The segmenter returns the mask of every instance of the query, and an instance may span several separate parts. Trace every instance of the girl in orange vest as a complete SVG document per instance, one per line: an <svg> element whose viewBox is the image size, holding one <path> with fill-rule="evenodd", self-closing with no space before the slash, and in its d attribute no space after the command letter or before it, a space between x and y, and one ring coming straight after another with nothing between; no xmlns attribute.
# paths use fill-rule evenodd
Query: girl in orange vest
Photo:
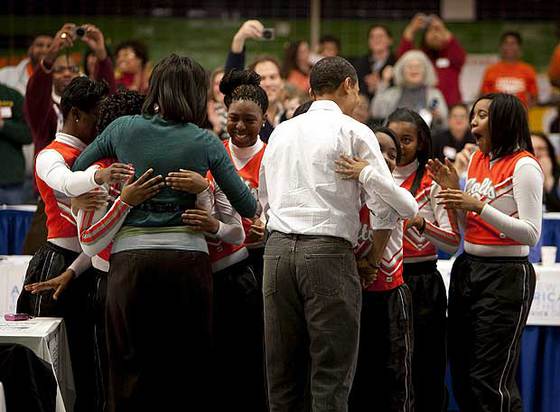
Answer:
<svg viewBox="0 0 560 412"><path fill-rule="evenodd" d="M446 391L445 387L446 353L445 343L446 333L446 294L443 280L436 267L437 257L437 250L441 249L451 254L455 253L460 242L460 238L454 213L437 204L435 197L442 188L425 173L425 166L432 153L432 146L430 128L416 112L401 108L392 113L387 120L388 127L396 133L401 142L402 158L393 174L396 182L410 191L417 201L419 210L417 216L406 223L403 242L404 261L403 272L404 280L411 290L413 306L414 349L412 369L412 377L415 399L415 410L419 412L436 412L446 410Z"/></svg>
<svg viewBox="0 0 560 412"><path fill-rule="evenodd" d="M404 222L400 221L392 231L383 252L376 278L363 292L360 328L360 344L355 376L349 400L349 412L371 411L374 404L377 411L398 411L409 412L414 411L414 399L411 376L413 343L412 314L412 297L409 289L403 279L403 234ZM364 259L371 253L375 253L376 241L372 224L371 212L365 204L360 212L361 229L358 244L354 250L357 260ZM385 126L374 130L389 170L393 172L401 157L400 143L395 133ZM353 168L358 177L362 167L357 163Z"/></svg>
<svg viewBox="0 0 560 412"><path fill-rule="evenodd" d="M263 336L262 275L264 244L264 221L259 218L242 218L246 241L241 245L233 245L219 240L209 243L209 250L213 268L213 288L215 359L216 363L215 378L223 394L217 399L216 410L266 411L263 358ZM220 84L220 90L224 95L224 102L228 110L226 127L230 138L223 143L239 175L257 199L260 167L266 144L261 141L259 134L266 119L268 100L266 93L260 86L260 76L251 70L238 71L234 70L225 74Z"/></svg>
<svg viewBox="0 0 560 412"><path fill-rule="evenodd" d="M527 318L535 287L535 270L528 260L529 247L536 244L540 236L542 217L543 173L534 155L528 126L526 109L517 97L504 94L490 94L477 99L471 113L471 128L480 150L474 153L469 164L465 191L459 190L457 174L451 163L430 162L429 169L434 178L446 189L438 195L439 202L448 209L460 211L459 218L465 225L465 252L455 260L451 274L448 314L449 330L449 356L454 392L460 409L467 411L521 411L521 401L515 381L515 372L519 357L520 341Z"/></svg>

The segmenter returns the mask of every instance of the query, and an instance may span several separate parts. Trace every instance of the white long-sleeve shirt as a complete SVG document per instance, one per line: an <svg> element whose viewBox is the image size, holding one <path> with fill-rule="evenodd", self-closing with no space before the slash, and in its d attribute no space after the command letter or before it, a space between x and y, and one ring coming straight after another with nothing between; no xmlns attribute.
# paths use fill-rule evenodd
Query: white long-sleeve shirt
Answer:
<svg viewBox="0 0 560 412"><path fill-rule="evenodd" d="M386 222L381 224L374 223L376 227L395 228L400 216L391 206L401 201L400 194L392 185L396 186L383 157L376 137L368 127L345 115L334 101L320 100L313 103L308 112L278 125L270 137L261 165L259 184L259 199L268 219L267 230L309 235L322 235L344 238L355 246L360 228L359 213L361 208L360 195L360 183L354 180L345 180L335 174L335 161L343 154L363 158L387 185L376 185L366 188L366 202L377 219ZM382 200L377 207L373 201L378 198Z"/></svg>
<svg viewBox="0 0 560 412"><path fill-rule="evenodd" d="M381 193L381 199L393 202L391 205L400 218L407 219L415 216L418 212L418 205L413 195L407 190L397 185L399 182L393 179L388 180L369 165L362 170L359 176L359 180L369 193L376 192ZM381 227L374 225L375 229L384 229Z"/></svg>
<svg viewBox="0 0 560 412"><path fill-rule="evenodd" d="M233 207L225 194L218 185L215 185L213 192L213 205L209 208L201 204L199 205L200 200L197 197L197 207L203 209L210 211L215 218L219 221L219 229L215 234L207 233L208 237L220 239L224 242L236 245L241 245L245 240L245 232L242 223L242 219L238 212Z"/></svg>
<svg viewBox="0 0 560 412"><path fill-rule="evenodd" d="M66 163L62 155L54 149L44 149L37 155L35 168L38 176L42 180L51 188L69 197L76 197L88 192L93 189L102 186L95 183L95 173L98 168L89 168L85 171L72 172ZM56 135L55 140L71 146L83 151L87 145L77 138L59 131Z"/></svg>

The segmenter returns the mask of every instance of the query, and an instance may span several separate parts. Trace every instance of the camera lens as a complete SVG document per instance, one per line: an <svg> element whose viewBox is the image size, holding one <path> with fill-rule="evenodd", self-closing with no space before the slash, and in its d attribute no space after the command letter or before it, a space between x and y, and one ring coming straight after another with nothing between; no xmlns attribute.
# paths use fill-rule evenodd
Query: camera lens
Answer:
<svg viewBox="0 0 560 412"><path fill-rule="evenodd" d="M85 34L85 29L82 27L78 27L76 30L76 35L80 37L83 37Z"/></svg>
<svg viewBox="0 0 560 412"><path fill-rule="evenodd" d="M262 36L265 39L270 40L272 37L272 32L269 30L264 30Z"/></svg>

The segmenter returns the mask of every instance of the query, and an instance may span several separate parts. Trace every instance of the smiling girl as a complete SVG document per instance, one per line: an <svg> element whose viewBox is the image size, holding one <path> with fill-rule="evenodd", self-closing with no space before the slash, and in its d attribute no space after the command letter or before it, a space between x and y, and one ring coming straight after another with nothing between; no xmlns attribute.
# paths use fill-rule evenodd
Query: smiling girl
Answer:
<svg viewBox="0 0 560 412"><path fill-rule="evenodd" d="M412 293L414 323L414 351L412 375L415 395L415 410L421 412L433 412L445 410L446 391L444 381L446 365L445 341L446 327L446 295L443 280L436 266L438 249L451 254L455 253L460 241L455 214L438 205L435 197L442 188L425 173L425 166L432 153L430 128L418 114L412 110L399 108L388 117L388 127L396 133L401 143L402 157L393 175L397 183L408 190L415 197L418 204L419 212L414 218L407 221L404 233L404 278Z"/></svg>
<svg viewBox="0 0 560 412"><path fill-rule="evenodd" d="M245 235L244 245L236 246L223 242L210 244L210 257L213 262L214 294L214 328L217 365L216 378L223 390L223 395L217 401L216 410L237 409L248 412L266 410L263 358L263 311L261 294L265 225L260 218L242 219ZM220 90L224 95L224 102L228 111L226 126L230 139L223 142L238 174L256 198L259 184L259 170L266 146L261 140L259 135L266 119L268 100L266 92L260 85L261 77L252 70L234 70L226 73L220 83Z"/></svg>
<svg viewBox="0 0 560 412"><path fill-rule="evenodd" d="M543 173L534 155L528 126L526 109L518 98L504 94L489 94L477 99L471 112L471 128L480 150L474 153L469 164L465 191L458 190L458 176L450 162L443 166L438 160L429 163L430 172L442 186L448 187L438 195L440 203L447 208L461 210L460 218L465 221L465 252L455 260L451 274L448 314L449 330L449 355L454 391L460 410L493 411L521 411L521 402L515 380L515 372L519 357L520 340L527 318L535 287L535 270L528 260L529 247L536 244L540 236L542 217Z"/></svg>
<svg viewBox="0 0 560 412"><path fill-rule="evenodd" d="M410 412L414 410L414 399L412 387L411 370L413 338L412 323L412 299L410 291L403 279L403 234L404 222L400 221L392 231L383 252L375 280L362 292L362 305L360 325L360 344L355 376L349 402L349 411L354 412L369 411L372 407L372 399L375 399L375 410L380 411L397 411ZM395 133L389 128L381 127L374 130L389 170L393 172L401 158L400 143ZM358 261L365 259L372 249L380 246L375 244L375 238L370 210L365 204L359 213L362 227L355 252Z"/></svg>

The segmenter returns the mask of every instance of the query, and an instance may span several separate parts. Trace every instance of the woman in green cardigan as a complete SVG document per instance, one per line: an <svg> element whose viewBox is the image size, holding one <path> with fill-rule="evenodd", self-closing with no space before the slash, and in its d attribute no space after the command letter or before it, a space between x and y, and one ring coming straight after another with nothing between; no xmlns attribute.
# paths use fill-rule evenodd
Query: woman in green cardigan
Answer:
<svg viewBox="0 0 560 412"><path fill-rule="evenodd" d="M183 410L204 410L209 400L209 375L210 371L212 274L204 235L193 231L181 222L183 210L194 208L196 194L172 189L189 182L188 172L178 172L185 169L205 175L209 170L236 210L244 217L254 217L257 209L256 201L237 174L220 140L200 126L206 117L207 77L203 68L192 59L172 54L158 63L152 74L142 116L126 116L117 119L86 149L75 163L73 170L83 170L100 158L111 157L134 166L137 178L149 168L154 169L154 174L180 176L167 178L168 186L147 202L131 209L122 227L114 238L108 282L106 321L109 364L108 400L110 411L176 410L179 404Z"/></svg>

